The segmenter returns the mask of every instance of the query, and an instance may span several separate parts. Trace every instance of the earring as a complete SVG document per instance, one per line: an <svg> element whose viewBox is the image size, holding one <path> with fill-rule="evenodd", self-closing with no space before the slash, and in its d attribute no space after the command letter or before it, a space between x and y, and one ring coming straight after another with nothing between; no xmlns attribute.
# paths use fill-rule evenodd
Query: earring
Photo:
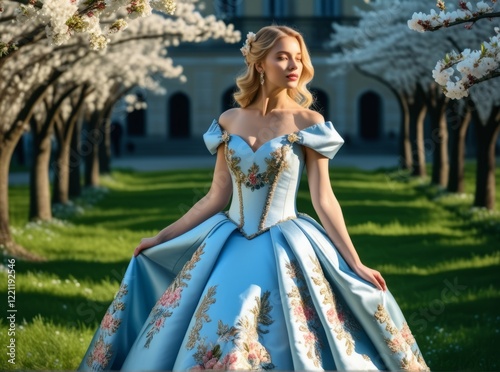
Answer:
<svg viewBox="0 0 500 372"><path fill-rule="evenodd" d="M260 72L260 84L263 85L264 85L264 72L262 72L264 71Z"/></svg>

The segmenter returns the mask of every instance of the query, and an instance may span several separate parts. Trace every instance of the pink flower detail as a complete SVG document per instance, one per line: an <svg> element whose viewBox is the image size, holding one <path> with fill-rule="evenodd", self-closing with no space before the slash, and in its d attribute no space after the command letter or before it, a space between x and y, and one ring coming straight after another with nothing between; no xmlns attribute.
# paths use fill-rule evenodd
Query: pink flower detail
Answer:
<svg viewBox="0 0 500 372"><path fill-rule="evenodd" d="M388 345L391 350L391 351L396 352L404 350L403 346L405 343L404 339L399 335L398 335L392 339L388 342Z"/></svg>
<svg viewBox="0 0 500 372"><path fill-rule="evenodd" d="M404 323L404 324L401 330L401 333L406 342L411 345L412 344L416 342L414 337L407 323Z"/></svg>
<svg viewBox="0 0 500 372"><path fill-rule="evenodd" d="M121 322L121 320L117 319L116 320L108 310L103 318L101 322L101 329L106 332L110 335L116 332Z"/></svg>
<svg viewBox="0 0 500 372"><path fill-rule="evenodd" d="M98 363L102 365L106 365L107 361L106 354L106 349L104 344L102 343L99 344L95 346L97 347L94 350L93 354L94 360Z"/></svg>
<svg viewBox="0 0 500 372"><path fill-rule="evenodd" d="M250 173L248 176L249 182L253 185L255 185L257 183L257 179L255 173Z"/></svg>
<svg viewBox="0 0 500 372"><path fill-rule="evenodd" d="M212 350L209 350L203 357L203 363L206 363L213 358L213 355Z"/></svg>
<svg viewBox="0 0 500 372"><path fill-rule="evenodd" d="M182 288L180 287L172 291L170 289L166 290L160 299L159 301L160 305L166 307L170 307L177 303L180 299L181 298Z"/></svg>
<svg viewBox="0 0 500 372"><path fill-rule="evenodd" d="M192 367L188 370L192 371L196 371L205 370L205 368L201 365L196 365Z"/></svg>
<svg viewBox="0 0 500 372"><path fill-rule="evenodd" d="M101 323L101 328L108 330L111 329L114 323L114 319L112 315L108 312L107 311Z"/></svg>
<svg viewBox="0 0 500 372"><path fill-rule="evenodd" d="M205 369L213 369L213 367L217 364L218 360L215 358L213 358L211 359L204 364Z"/></svg>
<svg viewBox="0 0 500 372"><path fill-rule="evenodd" d="M225 362L225 364L230 365L237 362L238 361L238 357L236 353L228 353L224 359L228 358L227 359Z"/></svg>
<svg viewBox="0 0 500 372"><path fill-rule="evenodd" d="M316 335L312 332L309 331L309 332L304 333L303 337L306 342L306 343L310 344L315 343L317 339Z"/></svg>
<svg viewBox="0 0 500 372"><path fill-rule="evenodd" d="M306 322L311 320L314 319L315 315L316 315L314 309L310 307L303 305L299 305L294 308L294 314L298 319L301 322Z"/></svg>
<svg viewBox="0 0 500 372"><path fill-rule="evenodd" d="M332 324L335 323L336 323L337 318L337 314L334 308L335 307L331 307L326 313L328 322Z"/></svg>
<svg viewBox="0 0 500 372"><path fill-rule="evenodd" d="M160 328L163 326L165 318L164 320L163 316L162 318L157 319L154 325L155 327Z"/></svg>
<svg viewBox="0 0 500 372"><path fill-rule="evenodd" d="M225 367L223 363L219 361L213 366L213 368L211 369L216 370L225 370Z"/></svg>
<svg viewBox="0 0 500 372"><path fill-rule="evenodd" d="M95 344L91 354L89 354L87 361L87 365L92 368L96 368L95 364L97 364L99 369L105 369L107 366L111 357L111 344L106 344L103 340L101 336Z"/></svg>

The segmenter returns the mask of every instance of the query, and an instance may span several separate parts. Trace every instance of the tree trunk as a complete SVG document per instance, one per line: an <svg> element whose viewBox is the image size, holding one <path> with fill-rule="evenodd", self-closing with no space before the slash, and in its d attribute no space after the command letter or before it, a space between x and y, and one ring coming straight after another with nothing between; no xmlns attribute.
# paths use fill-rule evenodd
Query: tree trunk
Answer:
<svg viewBox="0 0 500 372"><path fill-rule="evenodd" d="M36 128L36 123L31 127L34 134L33 147L33 164L30 173L30 202L29 219L47 221L52 219L52 215L50 199L50 190L49 167L51 152L51 139L50 132L46 134L42 133Z"/></svg>
<svg viewBox="0 0 500 372"><path fill-rule="evenodd" d="M449 170L448 141L448 135L446 109L449 99L444 95L439 87L435 84L431 84L425 95L427 106L429 111L431 124L432 156L432 169L431 184L437 185L443 188L447 186L448 182Z"/></svg>
<svg viewBox="0 0 500 372"><path fill-rule="evenodd" d="M412 151L410 133L410 116L409 112L408 101L406 97L400 94L400 106L402 113L401 121L400 138L400 167L403 169L411 170L413 167Z"/></svg>
<svg viewBox="0 0 500 372"><path fill-rule="evenodd" d="M54 163L54 180L53 203L66 204L69 200L69 187L70 183L69 179L70 175L70 162L71 144L75 127L87 93L88 86L84 85L81 89L77 103L72 103L73 110L67 119L67 122L62 121L58 121L55 126L59 144L57 153L56 162Z"/></svg>
<svg viewBox="0 0 500 372"><path fill-rule="evenodd" d="M73 199L79 197L81 194L81 171L82 153L80 147L80 139L81 125L77 122L72 134L70 146L69 171L69 197Z"/></svg>
<svg viewBox="0 0 500 372"><path fill-rule="evenodd" d="M4 256L9 256L32 261L42 261L42 258L29 252L21 246L15 243L10 231L9 212L8 187L9 170L12 157L15 148L16 142L12 141L4 141L0 147L0 250Z"/></svg>
<svg viewBox="0 0 500 372"><path fill-rule="evenodd" d="M24 131L24 125L29 122L33 114L34 109L46 94L49 87L62 75L63 71L54 71L49 79L42 84L36 87L27 98L23 107L20 111L7 132L0 134L0 246L4 247L5 253L22 258L35 261L40 261L44 259L29 252L14 242L10 233L9 222L8 185L9 170L14 149Z"/></svg>
<svg viewBox="0 0 500 372"><path fill-rule="evenodd" d="M457 115L450 118L451 122L449 134L450 134L450 165L447 189L448 192L453 193L465 193L465 152L466 148L465 143L467 131L471 118L471 110L467 106L461 115ZM458 110L457 105L454 105L456 110Z"/></svg>
<svg viewBox="0 0 500 372"><path fill-rule="evenodd" d="M494 107L492 112L486 123L482 124L476 110L474 113L477 144L477 158L476 181L476 189L475 193L474 206L479 207L483 207L493 211L495 207L495 146L500 128L500 107Z"/></svg>
<svg viewBox="0 0 500 372"><path fill-rule="evenodd" d="M412 101L408 102L410 119L410 135L412 147L412 162L413 166L412 171L412 176L425 177L427 173L426 170L425 151L424 146L424 121L427 113L427 109L421 92L417 91L414 96Z"/></svg>
<svg viewBox="0 0 500 372"><path fill-rule="evenodd" d="M59 141L58 149L56 153L56 160L52 163L53 175L53 191L52 204L67 204L69 200L69 164L70 146L72 137L68 138L64 138Z"/></svg>
<svg viewBox="0 0 500 372"><path fill-rule="evenodd" d="M448 184L449 168L448 143L448 134L445 110L437 112L431 112L431 135L433 146L433 155L432 172L431 183L445 188Z"/></svg>
<svg viewBox="0 0 500 372"><path fill-rule="evenodd" d="M99 123L101 116L100 111L95 111L91 116L90 122L86 126L87 129L84 129L84 138L82 146L89 150L84 152L88 154L85 158L85 176L84 185L87 187L94 187L99 186L99 145L103 137L101 132L99 129Z"/></svg>
<svg viewBox="0 0 500 372"><path fill-rule="evenodd" d="M50 191L49 166L51 154L51 138L55 124L59 118L63 102L78 88L78 85L72 85L63 92L59 92L55 87L52 91L52 100L44 100L46 111L45 120L39 124L34 120L32 123L34 137L34 163L30 185L30 220L48 220L52 219Z"/></svg>
<svg viewBox="0 0 500 372"><path fill-rule="evenodd" d="M0 147L0 245L6 248L8 253L15 253L8 250L14 243L10 233L9 222L8 183L10 163L15 146L12 142L8 144L3 144Z"/></svg>
<svg viewBox="0 0 500 372"><path fill-rule="evenodd" d="M110 118L106 118L103 123L102 129L103 133L103 139L100 144L99 153L99 162L100 174L110 174L111 170L111 165L110 167L111 159L111 152L110 129Z"/></svg>

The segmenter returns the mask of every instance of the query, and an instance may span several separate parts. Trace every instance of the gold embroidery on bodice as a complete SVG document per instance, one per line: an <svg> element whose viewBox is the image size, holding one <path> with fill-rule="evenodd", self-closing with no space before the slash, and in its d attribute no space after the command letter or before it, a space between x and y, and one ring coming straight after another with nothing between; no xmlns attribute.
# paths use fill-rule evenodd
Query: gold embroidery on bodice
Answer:
<svg viewBox="0 0 500 372"><path fill-rule="evenodd" d="M224 153L227 164L234 177L239 205L240 222L236 223L239 230L248 240L268 230L271 226L266 227L265 223L269 212L270 207L278 181L283 171L288 168L287 155L290 150L293 143L299 141L299 136L295 133L290 134L282 137L287 139L288 143L281 146L269 154L271 156L265 158L266 168L263 172L255 160L245 173L240 167L241 158L235 155L235 150L228 147L228 143L232 136L224 130L221 137L224 144ZM245 224L244 217L244 207L242 191L243 186L253 191L259 190L264 187L268 186L266 199L260 219L258 227L258 231L252 234L246 234L243 228ZM274 223L276 224L292 218L296 218L296 216L291 216ZM228 213L225 214L230 218Z"/></svg>

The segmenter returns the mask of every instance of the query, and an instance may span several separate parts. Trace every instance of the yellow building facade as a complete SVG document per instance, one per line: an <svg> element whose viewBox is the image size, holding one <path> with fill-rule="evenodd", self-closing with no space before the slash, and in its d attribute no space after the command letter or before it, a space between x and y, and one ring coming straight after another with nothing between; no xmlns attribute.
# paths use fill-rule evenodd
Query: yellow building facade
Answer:
<svg viewBox="0 0 500 372"><path fill-rule="evenodd" d="M343 76L332 77L328 60L333 51L325 46L332 36L333 30L331 26L333 22L351 23L356 21L354 9L366 7L364 0L207 0L204 4L204 12L215 15L229 23L233 23L242 34L242 41L236 44L226 44L221 41L212 41L201 44L184 44L176 48L169 49L169 56L173 58L175 63L183 66L187 82L183 83L176 80L166 80L164 84L167 90L167 95L156 95L144 92L147 108L142 122L137 124L137 115L124 123L127 140L134 142L140 147L142 143L158 142L157 148L163 148L162 144L200 139L213 119L228 108L233 107L232 95L236 76L246 68L240 49L249 30L255 32L260 28L273 23L293 27L302 33L307 43L315 70L315 77L310 85L318 100L318 110L329 120L333 122L340 134L353 143L395 142L400 124L400 113L397 101L390 91L383 85L374 80L353 72Z"/></svg>

